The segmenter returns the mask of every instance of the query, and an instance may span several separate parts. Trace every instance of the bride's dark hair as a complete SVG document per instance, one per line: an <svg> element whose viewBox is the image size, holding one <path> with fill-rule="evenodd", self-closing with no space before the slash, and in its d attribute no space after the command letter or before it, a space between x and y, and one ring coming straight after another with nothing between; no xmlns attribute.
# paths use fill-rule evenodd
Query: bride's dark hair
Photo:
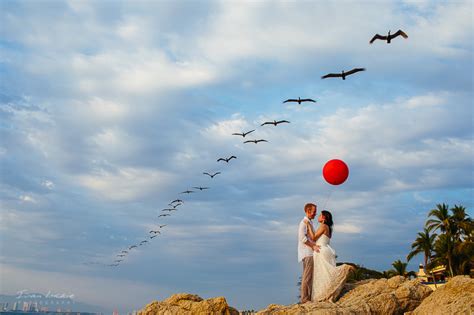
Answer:
<svg viewBox="0 0 474 315"><path fill-rule="evenodd" d="M324 210L320 213L324 216L324 222L327 226L328 225L330 233L329 233L331 238L332 237L333 223L332 214L328 211Z"/></svg>

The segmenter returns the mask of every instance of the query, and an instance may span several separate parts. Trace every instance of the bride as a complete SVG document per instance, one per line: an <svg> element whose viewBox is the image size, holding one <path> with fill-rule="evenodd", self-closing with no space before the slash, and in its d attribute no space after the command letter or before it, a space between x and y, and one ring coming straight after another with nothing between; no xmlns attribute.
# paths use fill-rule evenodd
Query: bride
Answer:
<svg viewBox="0 0 474 315"><path fill-rule="evenodd" d="M313 275L312 302L324 301L329 301L334 302L342 289L350 272L355 268L349 265L344 264L340 266L336 266L336 253L329 245L332 234L332 229L333 225L332 214L328 211L323 210L319 216L318 221L320 224L316 232L314 232L310 224L306 223L309 237L319 246L319 252L315 250L313 254L314 268Z"/></svg>

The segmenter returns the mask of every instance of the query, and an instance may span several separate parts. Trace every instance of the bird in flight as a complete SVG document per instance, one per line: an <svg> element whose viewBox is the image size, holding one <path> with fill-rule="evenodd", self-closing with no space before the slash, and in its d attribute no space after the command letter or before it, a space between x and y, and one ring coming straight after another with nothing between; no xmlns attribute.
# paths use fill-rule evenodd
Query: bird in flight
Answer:
<svg viewBox="0 0 474 315"><path fill-rule="evenodd" d="M192 187L195 189L199 189L200 191L205 190L210 188L208 187Z"/></svg>
<svg viewBox="0 0 474 315"><path fill-rule="evenodd" d="M114 264L110 264L107 266L115 267L119 265L118 263Z"/></svg>
<svg viewBox="0 0 474 315"><path fill-rule="evenodd" d="M233 155L228 158L219 158L217 161L217 162L222 161L224 161L228 163L230 160L234 158L237 159L237 157Z"/></svg>
<svg viewBox="0 0 474 315"><path fill-rule="evenodd" d="M168 209L164 209L160 210L163 212L166 211L170 212L173 211L177 211L177 209L173 208L166 208Z"/></svg>
<svg viewBox="0 0 474 315"><path fill-rule="evenodd" d="M371 39L369 43L371 44L376 40L386 40L388 45L389 43L390 45L391 40L399 36L401 36L406 39L408 36L406 33L401 30L398 30L397 32L392 35L390 33L390 31L389 31L387 36L384 36L377 34Z"/></svg>
<svg viewBox="0 0 474 315"><path fill-rule="evenodd" d="M181 194L187 193L186 194L194 193L194 191L187 190L180 193Z"/></svg>
<svg viewBox="0 0 474 315"><path fill-rule="evenodd" d="M176 204L170 204L168 205L174 208L172 209L175 209L179 206L183 204L184 203L178 203Z"/></svg>
<svg viewBox="0 0 474 315"><path fill-rule="evenodd" d="M128 251L126 250L122 250L121 253L128 253Z"/></svg>
<svg viewBox="0 0 474 315"><path fill-rule="evenodd" d="M170 216L170 214L161 214L157 217L161 217Z"/></svg>
<svg viewBox="0 0 474 315"><path fill-rule="evenodd" d="M273 122L265 122L261 124L261 126L268 125L272 125L277 126L278 124L285 123L290 123L290 122L286 120L282 120L278 121L274 120Z"/></svg>
<svg viewBox="0 0 474 315"><path fill-rule="evenodd" d="M260 142L267 142L269 141L262 139L258 139L260 140L248 140L243 142L246 143L254 143L256 144Z"/></svg>
<svg viewBox="0 0 474 315"><path fill-rule="evenodd" d="M361 71L365 71L367 69L363 68L355 68L347 72L342 71L341 73L330 73L326 75L322 76L322 79L330 78L335 77L333 78L340 77L344 80L345 80L346 76L348 76Z"/></svg>
<svg viewBox="0 0 474 315"><path fill-rule="evenodd" d="M134 248L137 248L137 246L135 245L133 245L129 247L129 251L130 250Z"/></svg>
<svg viewBox="0 0 474 315"><path fill-rule="evenodd" d="M217 172L213 174L210 174L207 172L202 173L205 175L211 176L209 177L213 178L217 175L222 173L221 172Z"/></svg>
<svg viewBox="0 0 474 315"><path fill-rule="evenodd" d="M161 232L157 230L153 230L149 231L150 235L152 233L156 234L160 234Z"/></svg>
<svg viewBox="0 0 474 315"><path fill-rule="evenodd" d="M140 242L139 246L140 246L148 242L147 240L144 240Z"/></svg>
<svg viewBox="0 0 474 315"><path fill-rule="evenodd" d="M184 203L183 200L179 199L176 199L172 201L169 205L176 203Z"/></svg>
<svg viewBox="0 0 474 315"><path fill-rule="evenodd" d="M164 228L162 227L168 226L166 224L164 225L160 225L159 228Z"/></svg>
<svg viewBox="0 0 474 315"><path fill-rule="evenodd" d="M231 135L235 135L244 137L249 134L255 131L256 130L251 130L247 132L238 133L234 133Z"/></svg>
<svg viewBox="0 0 474 315"><path fill-rule="evenodd" d="M152 239L158 236L159 235L154 234L156 235L150 236L150 239Z"/></svg>
<svg viewBox="0 0 474 315"><path fill-rule="evenodd" d="M113 262L120 262L124 260L122 259L118 259L120 260L116 260Z"/></svg>
<svg viewBox="0 0 474 315"><path fill-rule="evenodd" d="M292 102L296 102L301 105L302 102L316 102L315 100L311 99L301 99L299 96L298 99L288 99L283 102L283 103Z"/></svg>
<svg viewBox="0 0 474 315"><path fill-rule="evenodd" d="M117 255L117 257L123 257L127 255L124 254L121 254Z"/></svg>

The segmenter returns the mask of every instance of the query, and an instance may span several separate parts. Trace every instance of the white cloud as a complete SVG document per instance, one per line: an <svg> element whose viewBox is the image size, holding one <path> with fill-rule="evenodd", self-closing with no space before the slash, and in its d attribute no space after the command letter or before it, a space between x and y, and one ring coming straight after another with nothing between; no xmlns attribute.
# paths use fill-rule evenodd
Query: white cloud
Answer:
<svg viewBox="0 0 474 315"><path fill-rule="evenodd" d="M48 180L43 180L41 183L41 185L45 187L50 190L53 190L55 186L55 185L52 181Z"/></svg>
<svg viewBox="0 0 474 315"><path fill-rule="evenodd" d="M34 203L38 202L31 196L27 195L21 195L19 198L20 200L24 202Z"/></svg>
<svg viewBox="0 0 474 315"><path fill-rule="evenodd" d="M78 175L76 178L78 183L84 187L89 189L100 197L114 201L136 200L138 198L151 194L172 183L170 174L154 169L128 167L124 167L113 171L100 170L94 173Z"/></svg>
<svg viewBox="0 0 474 315"><path fill-rule="evenodd" d="M51 225L54 219L49 215L43 213L19 211L15 209L3 209L0 218L0 232L14 239L18 239L28 244L32 242L37 243L43 243L54 240L58 240L62 237L58 232L51 228Z"/></svg>

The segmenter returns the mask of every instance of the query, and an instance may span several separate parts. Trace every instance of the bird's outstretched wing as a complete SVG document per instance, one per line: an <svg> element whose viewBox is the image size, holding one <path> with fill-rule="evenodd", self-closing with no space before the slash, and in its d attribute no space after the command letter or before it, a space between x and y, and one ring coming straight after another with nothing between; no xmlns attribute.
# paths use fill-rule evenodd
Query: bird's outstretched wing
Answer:
<svg viewBox="0 0 474 315"><path fill-rule="evenodd" d="M273 124L273 122L265 122L260 125L263 126L269 124Z"/></svg>
<svg viewBox="0 0 474 315"><path fill-rule="evenodd" d="M258 139L260 140L256 140L256 142L267 142L269 141L262 139Z"/></svg>
<svg viewBox="0 0 474 315"><path fill-rule="evenodd" d="M281 120L276 122L277 124L284 123L291 123L289 121L285 120Z"/></svg>
<svg viewBox="0 0 474 315"><path fill-rule="evenodd" d="M256 130L251 130L249 131L244 133L243 136L245 136L255 131Z"/></svg>
<svg viewBox="0 0 474 315"><path fill-rule="evenodd" d="M219 174L221 174L221 172L216 172L216 174L215 172L213 176L215 176Z"/></svg>
<svg viewBox="0 0 474 315"><path fill-rule="evenodd" d="M288 99L286 100L282 103L293 102L299 102L299 100L295 99Z"/></svg>
<svg viewBox="0 0 474 315"><path fill-rule="evenodd" d="M398 36L401 36L406 39L407 37L408 39L408 35L404 32L402 30L398 30L397 32L390 36L392 37L390 38L394 38Z"/></svg>
<svg viewBox="0 0 474 315"><path fill-rule="evenodd" d="M237 157L233 155L229 157L228 160L229 161L234 158L235 159L237 159Z"/></svg>
<svg viewBox="0 0 474 315"><path fill-rule="evenodd" d="M311 99L301 99L301 102L317 102L315 100Z"/></svg>
<svg viewBox="0 0 474 315"><path fill-rule="evenodd" d="M365 71L367 69L363 68L355 68L345 73L346 75L350 75L361 71Z"/></svg>
<svg viewBox="0 0 474 315"><path fill-rule="evenodd" d="M243 136L243 133L235 133L231 134L234 135Z"/></svg>
<svg viewBox="0 0 474 315"><path fill-rule="evenodd" d="M248 141L244 141L244 143L251 143L256 141L254 140L246 140Z"/></svg>
<svg viewBox="0 0 474 315"><path fill-rule="evenodd" d="M226 161L227 163L226 159L222 158L219 158L217 161L217 162L222 161Z"/></svg>
<svg viewBox="0 0 474 315"><path fill-rule="evenodd" d="M369 43L372 44L375 40L379 39L380 40L387 40L387 36L381 36L383 35L376 34L370 41Z"/></svg>
<svg viewBox="0 0 474 315"><path fill-rule="evenodd" d="M342 77L342 74L334 73L330 73L321 77L322 79L334 77Z"/></svg>

